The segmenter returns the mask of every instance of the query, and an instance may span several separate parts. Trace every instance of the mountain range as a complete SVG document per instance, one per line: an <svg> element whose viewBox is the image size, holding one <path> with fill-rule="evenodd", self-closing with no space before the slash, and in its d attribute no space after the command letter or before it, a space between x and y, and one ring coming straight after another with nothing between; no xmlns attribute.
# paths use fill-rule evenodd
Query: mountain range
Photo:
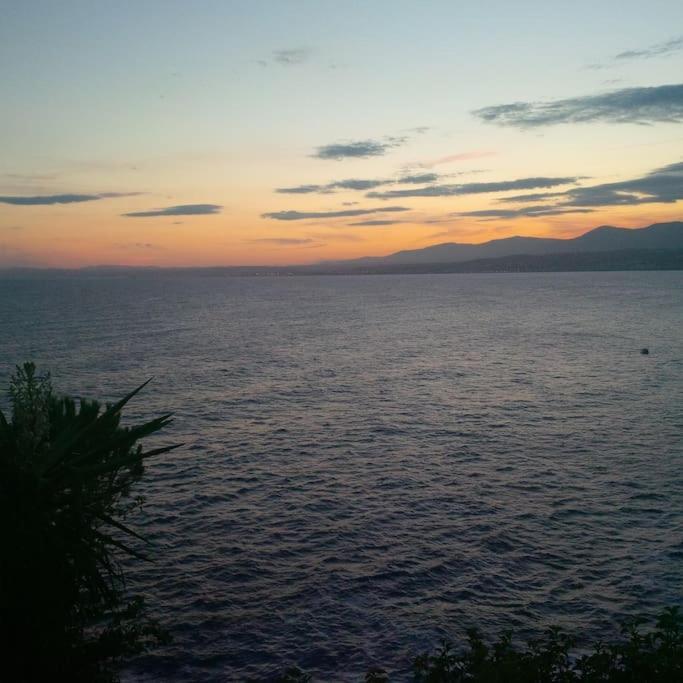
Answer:
<svg viewBox="0 0 683 683"><path fill-rule="evenodd" d="M420 249L402 251L382 257L368 257L339 261L328 261L311 265L180 267L102 265L75 269L33 268L19 267L0 269L1 277L42 277L47 274L60 276L137 276L169 273L189 275L232 276L305 275L474 272L537 272L631 270L683 270L683 220L634 229L601 226L575 238L567 239L525 237L518 236L474 244L449 242Z"/></svg>
<svg viewBox="0 0 683 683"><path fill-rule="evenodd" d="M448 242L419 249L400 251L384 257L366 257L358 259L330 262L320 265L349 266L380 266L405 265L448 264L515 256L535 256L631 250L660 250L683 249L683 221L654 224L644 228L632 229L609 226L600 226L577 237L568 239L527 237L517 236L493 240L478 244Z"/></svg>

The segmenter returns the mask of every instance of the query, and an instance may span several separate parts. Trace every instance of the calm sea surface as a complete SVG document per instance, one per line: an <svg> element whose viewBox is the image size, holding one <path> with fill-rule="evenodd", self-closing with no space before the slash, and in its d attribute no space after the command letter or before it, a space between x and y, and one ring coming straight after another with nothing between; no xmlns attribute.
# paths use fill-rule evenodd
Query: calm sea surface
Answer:
<svg viewBox="0 0 683 683"><path fill-rule="evenodd" d="M267 677L295 662L322 681L346 681L378 663L405 681L415 654L475 623L490 635L511 624L526 634L553 622L593 635L613 636L619 618L683 600L683 272L249 278L183 276L103 277L0 281L0 386L4 392L13 365L30 358L52 373L55 386L65 392L114 400L151 375L155 378L130 410L140 418L171 410L177 417L164 439L187 445L150 464L144 487L148 503L136 526L156 541L156 564L133 568L132 588L142 592L176 637L172 647L139 661L128 680L225 681Z"/></svg>

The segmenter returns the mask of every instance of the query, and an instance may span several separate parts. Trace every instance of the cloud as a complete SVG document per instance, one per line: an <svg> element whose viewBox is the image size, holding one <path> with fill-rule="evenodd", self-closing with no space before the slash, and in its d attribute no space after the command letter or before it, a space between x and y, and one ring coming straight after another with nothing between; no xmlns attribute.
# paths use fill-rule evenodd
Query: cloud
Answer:
<svg viewBox="0 0 683 683"><path fill-rule="evenodd" d="M577 182L578 177L532 177L518 179L510 181L504 181L480 183L472 183L445 185L434 185L416 188L367 193L366 197L385 199L401 197L437 197L500 192L515 190L545 188Z"/></svg>
<svg viewBox="0 0 683 683"><path fill-rule="evenodd" d="M402 223L402 221L386 220L368 220L364 221L350 223L347 225L351 226L382 226L393 225Z"/></svg>
<svg viewBox="0 0 683 683"><path fill-rule="evenodd" d="M511 203L535 201L542 201L553 197L562 196L564 192L555 192L553 193L530 193L499 198L495 201L502 203Z"/></svg>
<svg viewBox="0 0 683 683"><path fill-rule="evenodd" d="M504 126L511 126L523 129L566 123L578 123L599 122L649 124L657 122L683 123L683 83L651 87L639 87L620 89L601 94L544 102L518 102L487 107L476 110L472 113L484 122Z"/></svg>
<svg viewBox="0 0 683 683"><path fill-rule="evenodd" d="M331 182L325 185L318 185L314 184L302 185L292 187L276 188L276 193L293 194L308 194L312 193L325 194L330 194L337 190L352 190L363 191L378 187L393 182L392 181L373 179L356 179L352 178Z"/></svg>
<svg viewBox="0 0 683 683"><path fill-rule="evenodd" d="M0 196L0 203L13 204L11 205L34 206L62 204L79 203L108 198L135 196L142 193L121 193L107 192L109 193L89 194L63 194L49 195L27 196Z"/></svg>
<svg viewBox="0 0 683 683"><path fill-rule="evenodd" d="M373 140L371 139L330 144L317 147L313 155L314 158L329 160L341 160L347 158L366 158L379 156L383 156L392 149L405 143L406 137L388 137L381 140Z"/></svg>
<svg viewBox="0 0 683 683"><path fill-rule="evenodd" d="M439 176L435 173L424 173L424 174L404 176L398 179L363 179L353 178L330 182L324 185L314 184L307 184L290 187L276 188L276 193L291 194L329 194L339 190L367 191L381 186L399 184L416 184L437 181Z"/></svg>
<svg viewBox="0 0 683 683"><path fill-rule="evenodd" d="M303 47L298 47L296 48L281 49L273 51L272 56L272 61L283 66L292 66L299 65L306 62L310 59L312 52L309 48Z"/></svg>
<svg viewBox="0 0 683 683"><path fill-rule="evenodd" d="M683 35L663 42L652 45L646 48L626 50L611 57L609 61L605 63L594 63L587 65L587 69L598 70L615 66L624 61L640 59L649 59L657 57L666 57L683 50Z"/></svg>
<svg viewBox="0 0 683 683"><path fill-rule="evenodd" d="M458 161L464 161L496 155L496 152L487 150L475 150L468 152L458 153L441 157L430 161L420 163L419 166L426 168L431 168L437 165L452 163Z"/></svg>
<svg viewBox="0 0 683 683"><path fill-rule="evenodd" d="M677 162L654 170L640 177L622 181L570 188L563 192L537 193L509 197L499 200L509 202L553 200L552 204L527 206L519 209L499 209L469 212L458 215L482 217L513 218L520 216L533 217L578 211L587 212L599 207L628 206L656 203L673 203L683 199L683 162Z"/></svg>
<svg viewBox="0 0 683 683"><path fill-rule="evenodd" d="M307 185L303 185L288 187L276 188L274 192L286 194L298 194L321 193L329 193L324 185L309 184Z"/></svg>
<svg viewBox="0 0 683 683"><path fill-rule="evenodd" d="M339 189L358 190L362 191L371 189L386 184L387 181L382 180L360 179L347 179L345 180L337 181L332 183L328 186L332 189Z"/></svg>
<svg viewBox="0 0 683 683"><path fill-rule="evenodd" d="M390 206L388 207L365 209L351 209L334 211L320 212L281 211L262 214L262 218L266 218L284 221L291 221L311 219L323 219L330 218L349 217L379 213L408 211L408 208L399 206Z"/></svg>
<svg viewBox="0 0 683 683"><path fill-rule="evenodd" d="M59 195L35 196L0 196L0 202L15 205L47 205L77 203L91 201L102 199L97 195L73 194L61 194Z"/></svg>
<svg viewBox="0 0 683 683"><path fill-rule="evenodd" d="M616 206L658 203L672 203L683 199L683 162L677 162L655 170L643 176L629 180L571 189L564 194L565 198L564 205L579 206Z"/></svg>
<svg viewBox="0 0 683 683"><path fill-rule="evenodd" d="M614 60L625 60L643 58L647 59L662 56L667 56L678 51L683 50L683 35L661 43L659 43L644 49L628 50L615 55Z"/></svg>
<svg viewBox="0 0 683 683"><path fill-rule="evenodd" d="M593 212L593 209L583 208L565 208L541 205L536 206L528 206L517 209L498 209L471 211L458 213L457 216L486 218L497 219L510 219L520 217L531 217L529 218L559 215L569 213L588 213Z"/></svg>
<svg viewBox="0 0 683 683"><path fill-rule="evenodd" d="M397 182L399 184L420 184L425 183L436 182L439 178L438 174L434 173L424 173L418 174L407 175L400 178Z"/></svg>
<svg viewBox="0 0 683 683"><path fill-rule="evenodd" d="M212 204L189 204L187 205L180 205L145 211L132 212L121 214L126 217L146 217L169 216L202 215L218 214L223 206Z"/></svg>
<svg viewBox="0 0 683 683"><path fill-rule="evenodd" d="M315 240L308 238L260 238L256 239L246 240L251 243L261 243L278 245L283 246L294 246L314 243Z"/></svg>

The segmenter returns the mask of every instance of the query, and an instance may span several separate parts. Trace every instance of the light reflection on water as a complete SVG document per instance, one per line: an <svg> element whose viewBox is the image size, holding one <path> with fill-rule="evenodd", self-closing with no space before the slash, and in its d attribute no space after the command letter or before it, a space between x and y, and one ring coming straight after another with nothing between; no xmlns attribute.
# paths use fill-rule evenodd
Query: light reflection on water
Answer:
<svg viewBox="0 0 683 683"><path fill-rule="evenodd" d="M267 675L294 662L328 680L343 680L339 668L354 674L381 663L402 680L415 653L475 622L490 633L512 625L525 631L555 623L603 634L623 615L680 601L683 576L683 416L683 273L577 273L573 274L256 278L189 277L85 278L0 282L0 381L3 388L13 365L29 357L51 372L61 391L114 399L153 374L156 379L133 409L140 417L172 410L177 419L165 439L188 445L149 466L146 513L137 526L159 543L157 564L133 568L133 586L143 591L176 636L170 649L140 660L134 678L167 681L222 680Z"/></svg>

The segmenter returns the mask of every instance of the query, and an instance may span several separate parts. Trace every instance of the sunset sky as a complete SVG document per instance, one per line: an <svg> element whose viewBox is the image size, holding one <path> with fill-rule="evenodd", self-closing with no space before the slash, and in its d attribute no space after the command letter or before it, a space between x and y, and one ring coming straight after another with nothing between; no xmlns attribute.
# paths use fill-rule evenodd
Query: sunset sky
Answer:
<svg viewBox="0 0 683 683"><path fill-rule="evenodd" d="M261 0L1 1L0 34L0 265L78 266L100 264L205 265L288 264L383 254L449 241L474 242L517 234L570 237L602 224L634 227L683 217L683 1L518 2Z"/></svg>

